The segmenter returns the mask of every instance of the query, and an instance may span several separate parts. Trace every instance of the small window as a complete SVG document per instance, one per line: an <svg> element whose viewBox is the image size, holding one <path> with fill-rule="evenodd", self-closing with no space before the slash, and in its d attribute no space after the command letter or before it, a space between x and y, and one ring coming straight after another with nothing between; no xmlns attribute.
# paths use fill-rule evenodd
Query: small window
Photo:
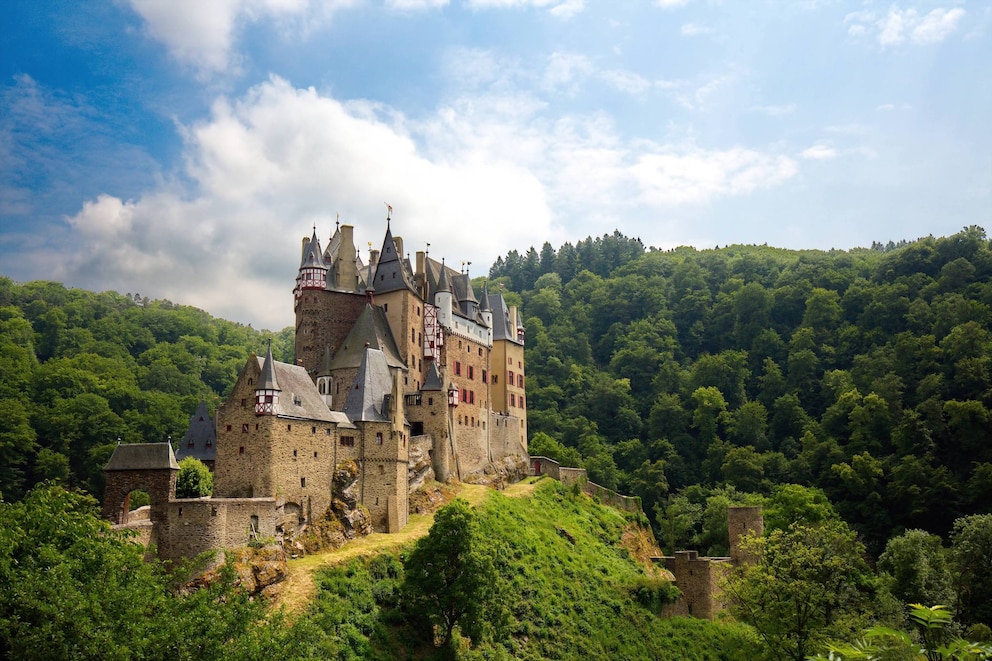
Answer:
<svg viewBox="0 0 992 661"><path fill-rule="evenodd" d="M298 456L298 452L297 449L294 449L293 452L293 456L296 457Z"/></svg>
<svg viewBox="0 0 992 661"><path fill-rule="evenodd" d="M467 375L470 380L474 379L474 366L470 365L468 366L467 367Z"/></svg>
<svg viewBox="0 0 992 661"><path fill-rule="evenodd" d="M305 488L306 486L306 477L301 477L300 480L300 484L301 488Z"/></svg>
<svg viewBox="0 0 992 661"><path fill-rule="evenodd" d="M481 379L483 383L487 383L487 370L483 369Z"/></svg>
<svg viewBox="0 0 992 661"><path fill-rule="evenodd" d="M312 434L316 434L317 429L316 426L312 426L311 428L311 432Z"/></svg>
<svg viewBox="0 0 992 661"><path fill-rule="evenodd" d="M515 407L516 403L515 402L515 395L511 393L510 396L510 405L511 407Z"/></svg>
<svg viewBox="0 0 992 661"><path fill-rule="evenodd" d="M383 436L382 432L377 432L376 435L376 444L381 446L383 443Z"/></svg>
<svg viewBox="0 0 992 661"><path fill-rule="evenodd" d="M188 448L193 448L194 446L194 442L192 438L188 441Z"/></svg>
<svg viewBox="0 0 992 661"><path fill-rule="evenodd" d="M481 346L478 350L478 354L480 357L484 354L483 353Z"/></svg>
<svg viewBox="0 0 992 661"><path fill-rule="evenodd" d="M383 310L384 312L388 312L388 303L384 304L383 305Z"/></svg>
<svg viewBox="0 0 992 661"><path fill-rule="evenodd" d="M246 407L246 400L247 399L243 398L241 400L241 407L244 408ZM202 418L201 419L202 421Z"/></svg>
<svg viewBox="0 0 992 661"><path fill-rule="evenodd" d="M226 425L226 430L227 432L231 432L232 430L232 425Z"/></svg>
<svg viewBox="0 0 992 661"><path fill-rule="evenodd" d="M314 458L318 458L318 452L316 451L315 450L313 454Z"/></svg>
<svg viewBox="0 0 992 661"><path fill-rule="evenodd" d="M240 446L239 449L239 455L244 455L245 453L245 446Z"/></svg>
<svg viewBox="0 0 992 661"><path fill-rule="evenodd" d="M497 384L498 382L498 375L495 375L495 373L492 377L492 382L493 384Z"/></svg>
<svg viewBox="0 0 992 661"><path fill-rule="evenodd" d="M329 427L325 429L325 434L326 436L330 436L331 434L331 427L330 429Z"/></svg>
<svg viewBox="0 0 992 661"><path fill-rule="evenodd" d="M291 431L292 430L292 426L291 424L287 424L287 431Z"/></svg>
<svg viewBox="0 0 992 661"><path fill-rule="evenodd" d="M512 357L508 357L508 365L512 365Z"/></svg>
<svg viewBox="0 0 992 661"><path fill-rule="evenodd" d="M457 362L456 360L454 369L455 375L461 375L461 364L458 360Z"/></svg>
<svg viewBox="0 0 992 661"><path fill-rule="evenodd" d="M381 464L380 464L378 468L379 468L379 474L382 475L385 473L385 466Z"/></svg>
<svg viewBox="0 0 992 661"><path fill-rule="evenodd" d="M523 388L524 388L524 377L521 373L518 376L518 387Z"/></svg>
<svg viewBox="0 0 992 661"><path fill-rule="evenodd" d="M249 427L248 423L243 423L242 426L242 433L248 433L249 431Z"/></svg>
<svg viewBox="0 0 992 661"><path fill-rule="evenodd" d="M430 396L428 398L428 405L431 406L433 405L433 398L434 397Z"/></svg>
<svg viewBox="0 0 992 661"><path fill-rule="evenodd" d="M350 436L342 436L340 439L340 445L344 447L353 447L355 444L354 437Z"/></svg>

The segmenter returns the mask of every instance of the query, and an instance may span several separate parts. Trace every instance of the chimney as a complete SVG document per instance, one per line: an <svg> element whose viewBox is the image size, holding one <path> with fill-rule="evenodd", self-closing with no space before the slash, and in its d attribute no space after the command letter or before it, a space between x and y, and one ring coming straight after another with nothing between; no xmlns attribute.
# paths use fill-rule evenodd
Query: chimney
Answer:
<svg viewBox="0 0 992 661"><path fill-rule="evenodd" d="M397 253L397 257L401 262L404 258L403 245L403 239L397 235L394 239L394 243L396 248Z"/></svg>
<svg viewBox="0 0 992 661"><path fill-rule="evenodd" d="M310 240L310 237L305 236L302 238L301 255L301 262L304 256L307 246Z"/></svg>

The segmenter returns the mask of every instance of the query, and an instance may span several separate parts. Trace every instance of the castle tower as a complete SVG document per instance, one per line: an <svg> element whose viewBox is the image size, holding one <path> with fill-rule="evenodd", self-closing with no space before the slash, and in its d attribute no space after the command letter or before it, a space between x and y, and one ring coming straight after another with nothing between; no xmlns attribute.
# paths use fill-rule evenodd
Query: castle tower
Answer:
<svg viewBox="0 0 992 661"><path fill-rule="evenodd" d="M734 564L749 564L754 562L758 559L752 554L745 552L741 547L741 539L746 536L763 536L764 528L762 510L760 506L729 506L728 511L728 525L729 543L731 559Z"/></svg>

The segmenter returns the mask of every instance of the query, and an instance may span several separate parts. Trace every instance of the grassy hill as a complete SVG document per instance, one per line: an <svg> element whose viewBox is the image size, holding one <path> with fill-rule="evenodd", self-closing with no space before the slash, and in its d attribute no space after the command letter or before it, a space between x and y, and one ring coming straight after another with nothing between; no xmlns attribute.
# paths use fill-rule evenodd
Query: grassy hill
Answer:
<svg viewBox="0 0 992 661"><path fill-rule="evenodd" d="M656 615L669 591L657 572L637 557L643 555L638 533L643 523L614 509L597 504L587 496L550 480L540 483L530 496L513 498L492 491L476 509L482 541L496 557L509 617L504 627L473 650L463 639L459 658L568 659L754 659L752 633L744 626L683 618L663 619ZM435 656L426 632L414 630L405 616L399 590L403 569L399 556L386 553L321 568L315 574L316 591L309 606L294 621L294 646L283 650L284 658L321 656L389 659L428 658Z"/></svg>

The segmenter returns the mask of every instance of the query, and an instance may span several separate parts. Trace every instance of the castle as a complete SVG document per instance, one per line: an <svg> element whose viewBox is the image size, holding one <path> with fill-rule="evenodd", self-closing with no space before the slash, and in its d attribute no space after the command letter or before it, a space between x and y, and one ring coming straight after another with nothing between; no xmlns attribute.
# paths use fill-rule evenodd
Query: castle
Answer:
<svg viewBox="0 0 992 661"><path fill-rule="evenodd" d="M176 499L177 458L170 444L119 444L105 468L104 516L117 524L139 528L164 560L192 556L205 550L245 545L253 537L283 538L299 532L343 498L335 489L337 474L351 467L350 497L367 510L374 530L395 533L407 523L409 492L431 472L439 481L479 479L483 474L518 469L527 463L527 445L523 324L501 294L475 293L469 277L417 251L414 262L404 255L402 238L393 236L389 215L381 251L370 251L367 265L354 247L353 226L339 225L323 249L316 233L303 239L300 264L293 293L295 313L295 364L277 362L269 349L264 357L250 356L212 424L202 403L178 452L212 462L215 490L210 498ZM144 521L129 513L129 494L136 489L148 491L151 503Z"/></svg>

